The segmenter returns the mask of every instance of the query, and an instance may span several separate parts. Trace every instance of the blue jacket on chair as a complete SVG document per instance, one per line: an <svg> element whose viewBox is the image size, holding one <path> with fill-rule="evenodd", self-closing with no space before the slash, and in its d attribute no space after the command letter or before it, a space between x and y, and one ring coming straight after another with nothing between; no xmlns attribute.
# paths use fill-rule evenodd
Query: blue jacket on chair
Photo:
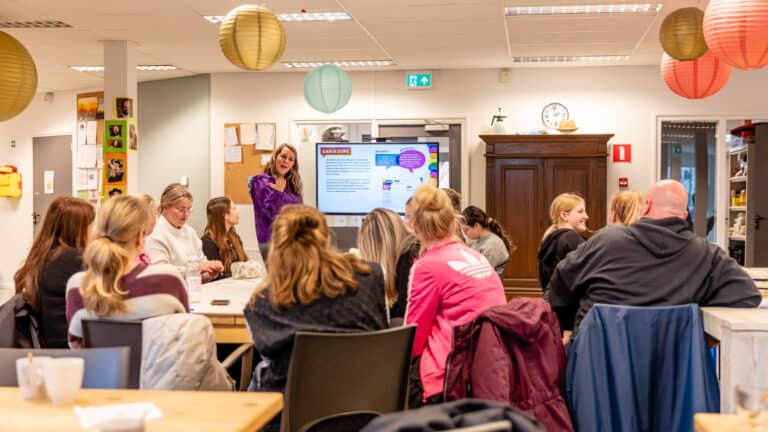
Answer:
<svg viewBox="0 0 768 432"><path fill-rule="evenodd" d="M567 399L576 431L693 431L693 414L699 412L719 412L719 390L714 364L706 346L701 315L697 305L653 307L638 307L595 304L583 321L571 346L568 358L566 383Z"/></svg>

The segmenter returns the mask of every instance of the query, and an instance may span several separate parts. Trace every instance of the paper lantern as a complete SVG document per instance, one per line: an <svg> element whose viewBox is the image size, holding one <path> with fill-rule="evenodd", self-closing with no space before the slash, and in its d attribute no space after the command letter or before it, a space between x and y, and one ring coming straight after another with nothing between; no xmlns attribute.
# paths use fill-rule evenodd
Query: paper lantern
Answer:
<svg viewBox="0 0 768 432"><path fill-rule="evenodd" d="M688 99L701 99L717 93L727 82L731 74L732 67L720 61L709 51L697 59L690 61L681 61L673 59L667 53L663 54L661 65L661 72L664 80L670 89L677 94Z"/></svg>
<svg viewBox="0 0 768 432"><path fill-rule="evenodd" d="M37 86L37 73L35 64L29 53L19 41L4 32L0 32L0 121L4 121L14 117L20 113L29 105L35 94Z"/></svg>
<svg viewBox="0 0 768 432"><path fill-rule="evenodd" d="M308 74L304 81L304 93L306 101L315 109L324 113L332 113L344 107L350 99L352 87L350 78L346 72L334 65L324 65L315 69Z"/></svg>
<svg viewBox="0 0 768 432"><path fill-rule="evenodd" d="M661 44L665 52L673 58L684 61L693 60L704 54L707 50L707 46L703 36L702 25L704 14L703 10L693 7L688 7L674 11L665 18L661 26L659 36Z"/></svg>
<svg viewBox="0 0 768 432"><path fill-rule="evenodd" d="M768 1L762 0L711 0L706 10L703 22L703 31L706 42L710 50L722 61L732 66L742 69L756 69L768 65Z"/></svg>
<svg viewBox="0 0 768 432"><path fill-rule="evenodd" d="M262 70L269 67L282 56L285 46L285 33L282 25L274 14L264 7L251 5L242 5L229 12L221 23L219 31L219 41L222 52L229 61L236 66L248 70Z"/></svg>

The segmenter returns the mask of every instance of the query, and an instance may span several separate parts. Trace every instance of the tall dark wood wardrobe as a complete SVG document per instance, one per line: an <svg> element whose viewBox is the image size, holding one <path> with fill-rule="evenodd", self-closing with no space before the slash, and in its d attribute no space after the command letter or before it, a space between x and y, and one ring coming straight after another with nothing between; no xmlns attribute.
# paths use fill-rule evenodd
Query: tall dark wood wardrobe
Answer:
<svg viewBox="0 0 768 432"><path fill-rule="evenodd" d="M486 143L486 212L501 222L518 249L512 254L503 279L507 296L538 296L542 294L538 279L538 250L544 232L550 224L548 215L550 203L559 193L574 192L584 197L589 220L587 224L590 229L595 230L606 225L607 191L606 174L607 142L614 135L560 134L556 135L480 135L481 139Z"/></svg>

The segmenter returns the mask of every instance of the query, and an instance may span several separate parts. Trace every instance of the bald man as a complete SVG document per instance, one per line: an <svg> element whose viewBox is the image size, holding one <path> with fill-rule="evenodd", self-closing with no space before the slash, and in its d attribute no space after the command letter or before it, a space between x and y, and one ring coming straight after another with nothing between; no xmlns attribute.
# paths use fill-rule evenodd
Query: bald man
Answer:
<svg viewBox="0 0 768 432"><path fill-rule="evenodd" d="M609 226L602 229L559 263L549 283L549 299L553 309L578 308L573 327L574 331L594 303L636 306L665 306L695 303L704 306L757 307L762 299L754 283L741 267L720 248L693 234L686 225L688 195L682 184L673 180L664 180L651 187L645 196L641 212L641 219L628 227Z"/></svg>

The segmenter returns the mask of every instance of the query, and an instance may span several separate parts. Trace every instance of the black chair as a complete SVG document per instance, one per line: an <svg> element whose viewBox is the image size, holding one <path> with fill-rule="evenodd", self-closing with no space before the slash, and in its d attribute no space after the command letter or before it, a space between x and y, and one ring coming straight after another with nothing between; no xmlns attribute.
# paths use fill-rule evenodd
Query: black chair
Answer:
<svg viewBox="0 0 768 432"><path fill-rule="evenodd" d="M119 346L129 346L131 349L129 383L128 388L138 389L140 385L142 350L142 340L143 334L141 321L122 321L103 319L82 319L83 331L83 343L86 348L112 347ZM240 381L240 390L244 391L250 382L252 370L252 344L243 344L230 354L221 364L228 370L239 358L243 358Z"/></svg>
<svg viewBox="0 0 768 432"><path fill-rule="evenodd" d="M83 388L120 389L128 388L128 380L130 348L126 347L78 349L22 349L0 348L0 386L17 386L16 367L15 363L17 359L27 357L28 353L32 352L34 356L65 357L76 357L83 358L85 362L83 382Z"/></svg>
<svg viewBox="0 0 768 432"><path fill-rule="evenodd" d="M347 333L330 333L296 332L285 390L285 402L281 420L281 432L291 432L317 430L332 430L332 422L339 421L337 425L346 424L353 418L368 415L368 421L375 415L403 410L406 404L408 377L415 326L406 326L373 332Z"/></svg>

